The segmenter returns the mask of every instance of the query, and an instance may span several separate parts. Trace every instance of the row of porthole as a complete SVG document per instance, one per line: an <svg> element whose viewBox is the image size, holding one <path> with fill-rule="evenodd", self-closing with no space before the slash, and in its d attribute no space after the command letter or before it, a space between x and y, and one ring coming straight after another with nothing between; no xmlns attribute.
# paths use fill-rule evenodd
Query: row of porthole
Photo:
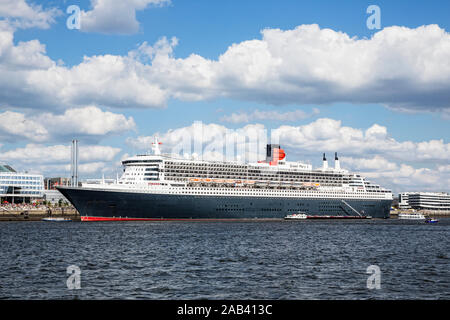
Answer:
<svg viewBox="0 0 450 320"><path fill-rule="evenodd" d="M268 190L266 193L284 194L282 195L289 194L294 194L302 193L303 195L303 192L291 191L287 191L283 190L277 191ZM208 192L204 192L203 194L221 194L220 191L226 191L223 189L218 189L214 190L214 192L210 189L202 188L202 190L209 190L213 193ZM233 192L221 193L224 194L246 194L251 195L256 193L252 192L241 192L237 191L239 192ZM341 195L344 193L338 192L320 192L321 194L332 195ZM197 192L203 193L192 188L188 189L193 191L190 192ZM345 193L343 194L349 195L352 193ZM263 194L258 189L259 193L257 194ZM178 191L184 193L187 191Z"/></svg>
<svg viewBox="0 0 450 320"><path fill-rule="evenodd" d="M224 196L228 195L241 196L259 196L257 195L264 196L268 194L257 193L259 194L255 194L235 193L209 193L189 192L169 192L169 194L173 194L192 195L205 195ZM308 194L305 196L316 198L321 198L324 196L322 195ZM365 199L367 198L363 196L359 196L357 198L361 199ZM384 197L380 196L379 199L384 199ZM337 197L335 198L341 199L341 197ZM326 195L330 196L332 195L328 194ZM353 197L349 199L355 199ZM292 195L290 196L294 196L296 195Z"/></svg>

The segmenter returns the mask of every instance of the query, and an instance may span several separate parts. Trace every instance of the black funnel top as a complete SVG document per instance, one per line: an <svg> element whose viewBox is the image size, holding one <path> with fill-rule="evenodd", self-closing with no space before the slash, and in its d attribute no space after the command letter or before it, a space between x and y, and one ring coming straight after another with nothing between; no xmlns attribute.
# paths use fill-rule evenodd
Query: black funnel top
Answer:
<svg viewBox="0 0 450 320"><path fill-rule="evenodd" d="M269 162L273 160L273 154L275 149L279 149L280 147L280 145L278 144L267 144L266 153L266 161Z"/></svg>

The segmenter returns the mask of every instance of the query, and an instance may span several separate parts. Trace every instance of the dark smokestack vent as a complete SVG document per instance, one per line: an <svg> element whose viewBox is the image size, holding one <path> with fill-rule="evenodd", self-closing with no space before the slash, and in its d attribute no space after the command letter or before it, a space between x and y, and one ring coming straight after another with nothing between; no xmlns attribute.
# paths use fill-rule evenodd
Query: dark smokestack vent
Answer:
<svg viewBox="0 0 450 320"><path fill-rule="evenodd" d="M326 161L326 157L324 152L323 155L323 161Z"/></svg>
<svg viewBox="0 0 450 320"><path fill-rule="evenodd" d="M278 144L267 144L266 155L266 161L269 162L273 160L274 150L280 148L280 145Z"/></svg>
<svg viewBox="0 0 450 320"><path fill-rule="evenodd" d="M338 160L337 152L335 152L335 160Z"/></svg>

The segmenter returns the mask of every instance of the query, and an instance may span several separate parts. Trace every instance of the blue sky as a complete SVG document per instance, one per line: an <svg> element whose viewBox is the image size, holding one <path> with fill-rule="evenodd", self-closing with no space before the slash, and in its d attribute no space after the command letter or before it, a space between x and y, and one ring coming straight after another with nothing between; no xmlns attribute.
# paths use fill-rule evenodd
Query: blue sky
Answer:
<svg viewBox="0 0 450 320"><path fill-rule="evenodd" d="M97 177L103 173L113 175L122 156L140 151L135 142L158 133L169 141L174 130L189 130L195 121L236 130L249 125L262 124L268 131L283 128L286 149L293 155L290 160L305 160L319 166L322 152L343 152L343 167L367 173L371 179L399 191L418 190L449 191L450 179L450 137L449 68L449 58L450 3L446 1L241 1L183 1L147 0L148 4L139 6L136 1L127 1L101 0L103 7L90 1L5 1L0 7L0 19L4 40L10 35L13 39L0 54L0 62L10 72L0 76L0 143L0 160L22 169L38 171L46 175L67 175L67 150L62 147L69 144L71 138L79 138L86 148L102 146L98 156L86 157L84 177ZM78 5L83 12L80 30L66 28L68 5ZM371 4L381 8L381 30L368 30L366 9ZM48 150L40 158L58 149L65 155L44 161L27 161L26 157L40 149ZM326 136L317 125L320 119L328 119L329 126L339 121L336 137ZM380 131L377 140L369 141L368 128ZM95 131L86 125L94 114L98 117ZM26 128L12 127L9 119L22 120ZM338 44L336 55L324 48L334 41ZM274 60L266 60L264 45L268 45ZM239 60L242 55L253 65L249 69ZM352 138L348 131L363 133L364 138ZM310 56L309 52L318 52L317 59L305 62ZM72 109L83 110L79 115L65 112ZM342 69L337 57L343 51ZM291 79L298 88L288 88L290 83ZM317 28L297 28L318 24ZM258 47L249 47L253 39ZM23 43L29 43L29 49L23 49ZM280 52L276 51L278 45L284 46ZM55 126L48 119L60 122ZM355 50L345 47L357 45ZM297 136L288 132L302 132ZM281 61L283 69L275 64ZM369 148L371 142L378 148ZM193 66L193 54L197 57Z"/></svg>

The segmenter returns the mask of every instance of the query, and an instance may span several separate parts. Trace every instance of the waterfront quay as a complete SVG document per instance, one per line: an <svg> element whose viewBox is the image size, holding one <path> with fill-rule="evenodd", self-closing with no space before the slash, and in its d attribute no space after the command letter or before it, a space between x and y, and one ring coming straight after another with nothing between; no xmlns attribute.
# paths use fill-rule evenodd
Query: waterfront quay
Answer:
<svg viewBox="0 0 450 320"><path fill-rule="evenodd" d="M39 221L44 218L51 217L59 217L68 218L74 221L81 221L80 216L78 212L75 208L71 207L53 207L41 205L36 206L27 204L10 204L6 205L0 205L0 221Z"/></svg>
<svg viewBox="0 0 450 320"><path fill-rule="evenodd" d="M0 221L38 221L48 217L55 217L68 218L74 221L81 221L80 215L74 207L70 206L66 206L60 207L40 205L22 204L2 204L0 207ZM446 217L450 217L450 211L446 210L419 210L418 212L431 217L437 216ZM412 213L412 210L392 210L389 217L396 219L400 213ZM269 221L273 221L274 219L267 219ZM253 221L256 219L251 219L249 220ZM275 219L276 220L282 220L280 219Z"/></svg>

